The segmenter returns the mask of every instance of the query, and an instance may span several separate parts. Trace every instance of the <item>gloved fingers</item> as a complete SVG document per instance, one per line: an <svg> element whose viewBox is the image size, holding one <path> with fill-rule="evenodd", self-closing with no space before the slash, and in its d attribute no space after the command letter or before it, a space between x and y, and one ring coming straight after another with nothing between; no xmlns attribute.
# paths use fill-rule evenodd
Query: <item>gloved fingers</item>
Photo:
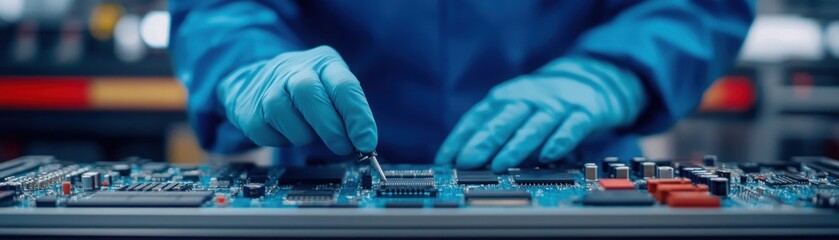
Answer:
<svg viewBox="0 0 839 240"><path fill-rule="evenodd" d="M241 128L247 137L251 140L258 145L263 146L274 146L272 147L288 146L290 142L288 139L274 129L266 122L261 119L254 118L246 121Z"/></svg>
<svg viewBox="0 0 839 240"><path fill-rule="evenodd" d="M281 81L274 81L265 91L262 103L263 119L278 132L285 136L292 145L301 146L309 144L313 142L315 138L315 134L311 126L307 124L301 113L295 107L289 94L284 87Z"/></svg>
<svg viewBox="0 0 839 240"><path fill-rule="evenodd" d="M546 142L540 154L539 161L544 163L556 161L573 149L591 132L594 127L594 124L591 118L587 113L579 111L574 111L561 123L559 127L550 137Z"/></svg>
<svg viewBox="0 0 839 240"><path fill-rule="evenodd" d="M484 123L472 136L466 143L458 155L456 161L456 167L465 169L481 167L507 142L515 131L532 115L532 108L523 102L510 102L501 106L501 110L492 118L488 121L484 120L480 122Z"/></svg>
<svg viewBox="0 0 839 240"><path fill-rule="evenodd" d="M327 63L321 68L320 77L328 95L331 99L335 108L342 118L345 126L347 135L355 148L363 152L372 152L376 147L378 139L376 124L364 93L358 80L350 71L345 63L339 59Z"/></svg>
<svg viewBox="0 0 839 240"><path fill-rule="evenodd" d="M481 101L464 114L460 121L456 125L452 131L442 144L435 158L435 164L443 165L452 163L457 154L466 142L483 122L495 113L495 108L487 101Z"/></svg>
<svg viewBox="0 0 839 240"><path fill-rule="evenodd" d="M320 137L328 148L337 154L344 155L351 153L352 149L352 145L346 135L344 125L326 93L325 89L318 76L313 70L303 69L288 77L286 88L291 98L293 103L300 112L306 121Z"/></svg>
<svg viewBox="0 0 839 240"><path fill-rule="evenodd" d="M508 168L517 166L523 161L540 146L541 146L565 116L564 113L558 114L554 114L544 111L537 111L517 130L513 136L503 147L494 158L490 166L492 171L497 172L505 172Z"/></svg>

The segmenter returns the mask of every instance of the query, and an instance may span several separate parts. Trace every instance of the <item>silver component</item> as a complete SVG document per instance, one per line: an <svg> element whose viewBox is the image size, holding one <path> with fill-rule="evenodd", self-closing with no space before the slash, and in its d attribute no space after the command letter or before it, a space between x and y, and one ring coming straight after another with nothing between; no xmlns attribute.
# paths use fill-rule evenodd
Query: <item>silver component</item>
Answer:
<svg viewBox="0 0 839 240"><path fill-rule="evenodd" d="M95 190L98 186L98 182L96 181L99 175L93 172L89 172L87 173L82 174L81 178L82 186L84 190L89 191Z"/></svg>
<svg viewBox="0 0 839 240"><path fill-rule="evenodd" d="M586 164L585 167L585 180L589 181L593 181L598 179L598 173L597 175L598 169L597 165L591 164Z"/></svg>
<svg viewBox="0 0 839 240"><path fill-rule="evenodd" d="M658 167L658 178L663 179L670 179L674 177L673 168L668 166L662 166Z"/></svg>
<svg viewBox="0 0 839 240"><path fill-rule="evenodd" d="M616 177L616 169L619 167L626 166L626 164L622 163L610 163L608 167L608 169L606 169L607 174L608 172L609 177Z"/></svg>
<svg viewBox="0 0 839 240"><path fill-rule="evenodd" d="M643 174L643 178L655 178L655 163L651 162L643 162L642 164Z"/></svg>
<svg viewBox="0 0 839 240"><path fill-rule="evenodd" d="M214 177L210 179L209 184L209 188L217 188L218 186L218 179Z"/></svg>
<svg viewBox="0 0 839 240"><path fill-rule="evenodd" d="M629 167L625 166L620 166L616 168L615 173L615 178L622 179L628 179L629 177Z"/></svg>

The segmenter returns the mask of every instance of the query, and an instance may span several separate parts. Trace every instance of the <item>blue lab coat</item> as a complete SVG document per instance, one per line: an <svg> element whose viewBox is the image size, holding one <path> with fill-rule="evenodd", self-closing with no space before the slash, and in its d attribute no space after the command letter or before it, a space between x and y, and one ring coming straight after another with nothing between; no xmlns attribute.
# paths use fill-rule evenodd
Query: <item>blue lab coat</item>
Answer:
<svg viewBox="0 0 839 240"><path fill-rule="evenodd" d="M520 0L500 1L475 0L296 1L173 1L168 2L172 16L170 44L177 76L189 90L188 115L202 147L212 152L235 153L257 147L242 132L227 121L214 90L216 83L237 68L287 52L328 44L340 53L361 82L378 126L379 139L378 152L386 163L431 163L441 143L465 111L485 96L490 88L501 82L533 71L551 60L570 54L589 56L632 70L643 82L649 103L633 126L590 135L567 158L588 161L599 160L606 156L632 157L642 155L638 143L639 136L663 131L694 110L706 88L733 64L754 16L753 2L736 0L591 1L587 0L553 1ZM305 158L332 159L337 158L319 142L310 147L278 149L280 164L300 166Z"/></svg>

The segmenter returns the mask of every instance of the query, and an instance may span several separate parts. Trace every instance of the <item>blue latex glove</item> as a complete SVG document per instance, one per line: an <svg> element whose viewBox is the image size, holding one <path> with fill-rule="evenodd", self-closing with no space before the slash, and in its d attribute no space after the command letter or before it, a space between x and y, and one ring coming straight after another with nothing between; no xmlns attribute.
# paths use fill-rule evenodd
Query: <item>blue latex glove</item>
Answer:
<svg viewBox="0 0 839 240"><path fill-rule="evenodd" d="M586 58L561 58L550 63L533 73L510 80L494 87L484 99L466 113L442 145L435 160L436 164L448 164L455 161L457 167L466 169L481 167L491 160L490 168L496 172L504 172L511 167L515 167L537 150L539 161L545 163L556 161L569 152L588 135L594 131L611 129L632 124L639 114L646 101L641 83L633 73L604 62Z"/></svg>
<svg viewBox="0 0 839 240"><path fill-rule="evenodd" d="M316 135L320 137L328 148L337 154L344 155L351 153L355 148L361 151L370 152L374 150L377 144L377 128L366 98L356 77L351 73L346 64L333 48L326 46L321 46L309 50L283 53L269 60L255 63L238 69L218 83L216 90L217 95L226 112L226 116L232 124L243 131L247 137L257 144L265 146L299 146L306 145L314 141Z"/></svg>

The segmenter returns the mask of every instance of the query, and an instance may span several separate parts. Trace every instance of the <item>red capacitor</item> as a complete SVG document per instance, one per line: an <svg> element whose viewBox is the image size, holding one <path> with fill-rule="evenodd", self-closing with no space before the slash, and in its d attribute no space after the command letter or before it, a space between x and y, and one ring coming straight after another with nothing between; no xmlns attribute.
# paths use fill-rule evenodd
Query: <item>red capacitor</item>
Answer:
<svg viewBox="0 0 839 240"><path fill-rule="evenodd" d="M647 182L647 191L652 194L655 194L657 191L659 186L664 185L671 185L676 184L674 185L683 184L689 184L692 182L688 179L682 178L675 178L673 179L648 179Z"/></svg>
<svg viewBox="0 0 839 240"><path fill-rule="evenodd" d="M599 183L605 190L631 190L635 189L635 185L628 179L601 179L600 178Z"/></svg>
<svg viewBox="0 0 839 240"><path fill-rule="evenodd" d="M71 182L67 181L64 181L62 184L62 191L64 195L69 195L71 194L72 186Z"/></svg>
<svg viewBox="0 0 839 240"><path fill-rule="evenodd" d="M670 207L693 208L719 208L721 205L721 200L717 197L709 195L707 192L673 192L669 194L667 199L667 203Z"/></svg>

